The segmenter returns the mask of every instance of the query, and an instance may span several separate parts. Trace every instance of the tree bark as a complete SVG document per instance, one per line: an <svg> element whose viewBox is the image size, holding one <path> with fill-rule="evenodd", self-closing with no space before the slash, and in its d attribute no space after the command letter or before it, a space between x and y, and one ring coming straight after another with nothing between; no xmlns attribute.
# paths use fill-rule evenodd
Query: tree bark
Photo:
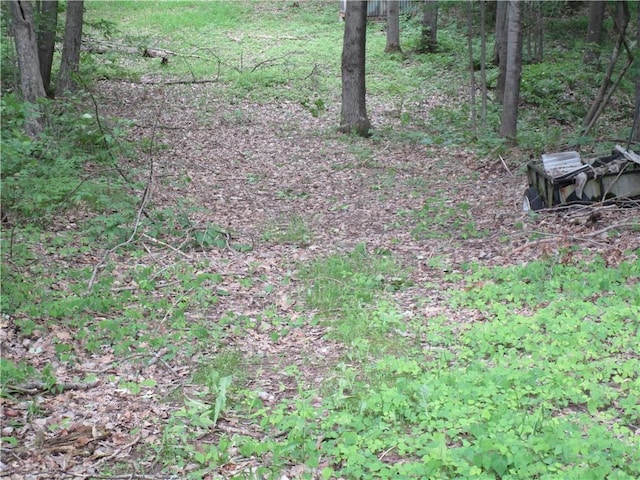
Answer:
<svg viewBox="0 0 640 480"><path fill-rule="evenodd" d="M400 41L399 18L399 2L394 0L388 0L387 3L386 25L387 29L385 53L401 53Z"/></svg>
<svg viewBox="0 0 640 480"><path fill-rule="evenodd" d="M493 64L497 66L499 71L496 84L495 99L497 103L502 104L505 90L506 65L507 47L507 1L498 1L496 8L495 40Z"/></svg>
<svg viewBox="0 0 640 480"><path fill-rule="evenodd" d="M635 86L635 102L634 123L631 136L632 141L640 143L640 73L640 66L636 65ZM636 45L640 45L640 7L637 11ZM640 58L635 61L640 62ZM637 146L636 151L640 150Z"/></svg>
<svg viewBox="0 0 640 480"><path fill-rule="evenodd" d="M467 35L467 43L469 64L470 84L470 99L471 121L471 128L475 137L477 134L477 120L476 97L476 88L477 88L475 76L475 71L473 51L472 41L473 29L473 2L468 2Z"/></svg>
<svg viewBox="0 0 640 480"><path fill-rule="evenodd" d="M342 100L341 123L338 131L344 133L354 132L363 137L367 137L371 125L366 112L366 97L365 74L366 45L367 1L348 0L346 9L342 56Z"/></svg>
<svg viewBox="0 0 640 480"><path fill-rule="evenodd" d="M482 96L481 109L481 123L483 127L486 126L487 108L487 87L486 64L486 0L480 0L480 26L481 48L480 69L481 67L481 92Z"/></svg>
<svg viewBox="0 0 640 480"><path fill-rule="evenodd" d="M46 92L50 94L51 74L54 54L56 30L58 14L58 0L38 0L37 4L39 15L37 37L40 71L44 87Z"/></svg>
<svg viewBox="0 0 640 480"><path fill-rule="evenodd" d="M506 138L511 145L516 145L517 129L517 120L519 96L522 62L522 40L521 17L521 4L519 0L509 0L507 8L507 55L506 64L505 87L503 102L503 106L500 130L500 136Z"/></svg>
<svg viewBox="0 0 640 480"><path fill-rule="evenodd" d="M30 0L10 0L10 7L13 24L13 31L20 74L20 89L24 101L32 105L32 111L27 117L25 123L25 129L28 135L34 137L42 131L42 121L40 109L36 104L37 100L46 96L45 90L40 73L37 43L34 25L32 4Z"/></svg>
<svg viewBox="0 0 640 480"><path fill-rule="evenodd" d="M598 58L600 53L599 48L593 46L601 46L602 42L603 25L605 9L605 0L595 0L590 2L589 7L589 20L586 38L587 45L587 49L584 55L583 62L587 64L591 63Z"/></svg>
<svg viewBox="0 0 640 480"><path fill-rule="evenodd" d="M424 7L422 25L421 38L417 49L419 53L435 53L438 47L437 34L438 4L438 0L425 0Z"/></svg>
<svg viewBox="0 0 640 480"><path fill-rule="evenodd" d="M63 96L68 92L72 93L76 90L77 86L73 77L78 71L79 64L84 7L84 0L68 0L62 57L60 71L58 81L56 87L56 95Z"/></svg>

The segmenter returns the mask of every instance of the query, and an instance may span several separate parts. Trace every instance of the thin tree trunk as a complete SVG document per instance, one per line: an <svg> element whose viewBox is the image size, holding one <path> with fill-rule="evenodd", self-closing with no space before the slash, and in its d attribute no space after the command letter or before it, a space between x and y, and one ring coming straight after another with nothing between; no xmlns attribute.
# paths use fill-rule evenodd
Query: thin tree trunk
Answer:
<svg viewBox="0 0 640 480"><path fill-rule="evenodd" d="M58 14L58 0L39 0L37 3L39 11L39 17L37 37L40 70L43 83L46 92L50 94L51 76L55 44L55 40Z"/></svg>
<svg viewBox="0 0 640 480"><path fill-rule="evenodd" d="M526 46L528 63L534 64L542 62L543 56L543 31L544 19L542 7L544 2L538 1L531 1L529 2L524 2L523 11L521 15L523 25L522 26L523 31L526 32ZM530 19L532 23L526 23Z"/></svg>
<svg viewBox="0 0 640 480"><path fill-rule="evenodd" d="M61 96L68 92L74 92L77 87L73 77L78 72L80 57L80 53L84 7L84 0L68 0L63 48L60 72L56 88L56 95Z"/></svg>
<svg viewBox="0 0 640 480"><path fill-rule="evenodd" d="M481 123L483 127L486 125L487 107L487 88L486 65L486 4L485 0L480 0L480 25L481 47L481 56L480 60L482 104L481 111Z"/></svg>
<svg viewBox="0 0 640 480"><path fill-rule="evenodd" d="M507 25L507 53L504 97L500 131L500 135L508 140L510 144L515 145L517 136L517 121L519 96L522 61L522 40L521 17L521 4L519 0L509 0L508 4Z"/></svg>
<svg viewBox="0 0 640 480"><path fill-rule="evenodd" d="M425 0L423 7L424 7L422 25L421 38L417 49L419 53L435 53L438 47L437 34L438 6L438 0Z"/></svg>
<svg viewBox="0 0 640 480"><path fill-rule="evenodd" d="M25 129L28 135L35 137L42 131L43 126L40 108L36 104L37 100L46 96L39 65L38 50L34 25L32 4L30 0L11 0L10 5L19 71L20 71L20 83L21 93L24 101L32 105L31 112L27 117L25 124Z"/></svg>
<svg viewBox="0 0 640 480"><path fill-rule="evenodd" d="M607 71L592 105L583 122L583 135L587 135L592 128L603 111L614 90L616 89L622 77L631 64L634 59L630 56L629 61L624 68L617 81L613 85L611 81L622 46L625 42L625 33L629 22L628 5L622 5L623 1L615 5L617 10L615 17L616 21L616 29L619 33L617 41L611 54Z"/></svg>
<svg viewBox="0 0 640 480"><path fill-rule="evenodd" d="M631 136L632 141L640 143L640 77L640 73L636 73L635 88L635 102L634 123ZM640 45L640 9L638 7L637 12L636 45ZM635 60L640 62L640 58ZM637 152L640 149L636 148Z"/></svg>
<svg viewBox="0 0 640 480"><path fill-rule="evenodd" d="M494 65L498 66L499 73L498 74L495 95L495 99L497 103L502 104L504 96L506 71L507 39L507 1L498 1L496 9L495 40L494 57L493 61Z"/></svg>
<svg viewBox="0 0 640 480"><path fill-rule="evenodd" d="M536 44L534 60L537 64L543 62L544 58L544 25L543 2L536 2L536 26L535 30L536 34Z"/></svg>
<svg viewBox="0 0 640 480"><path fill-rule="evenodd" d="M368 136L370 125L366 110L365 62L366 58L366 34L367 12L367 1L348 0L346 10L342 57L342 100L341 123L338 131L344 133L354 132L363 137Z"/></svg>
<svg viewBox="0 0 640 480"><path fill-rule="evenodd" d="M599 48L602 43L603 24L605 9L605 0L592 0L589 5L589 20L586 38L587 48L582 61L586 64L593 63L599 56L600 52Z"/></svg>
<svg viewBox="0 0 640 480"><path fill-rule="evenodd" d="M467 41L469 61L470 87L471 127L475 137L477 134L477 120L476 97L476 87L475 72L472 41L473 29L473 2L468 2L468 24Z"/></svg>
<svg viewBox="0 0 640 480"><path fill-rule="evenodd" d="M400 41L399 18L399 2L394 0L388 0L387 4L386 23L387 29L385 53L401 53Z"/></svg>

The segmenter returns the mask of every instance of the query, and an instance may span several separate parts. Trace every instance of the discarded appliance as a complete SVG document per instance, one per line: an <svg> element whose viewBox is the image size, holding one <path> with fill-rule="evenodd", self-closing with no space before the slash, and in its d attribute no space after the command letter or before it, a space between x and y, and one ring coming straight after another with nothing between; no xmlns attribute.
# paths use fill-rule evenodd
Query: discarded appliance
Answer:
<svg viewBox="0 0 640 480"><path fill-rule="evenodd" d="M596 155L583 158L575 151L545 154L538 160L531 160L527 166L527 172L529 187L524 194L522 207L524 211L536 210L575 203L583 204L607 200L640 198L640 155L617 144L610 155Z"/></svg>

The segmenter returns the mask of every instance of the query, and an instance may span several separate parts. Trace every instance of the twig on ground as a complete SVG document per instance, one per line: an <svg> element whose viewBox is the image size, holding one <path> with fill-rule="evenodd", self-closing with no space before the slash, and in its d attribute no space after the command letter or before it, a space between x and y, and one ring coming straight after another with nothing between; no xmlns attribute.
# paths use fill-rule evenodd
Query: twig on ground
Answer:
<svg viewBox="0 0 640 480"><path fill-rule="evenodd" d="M147 233L142 233L141 236L149 240L153 243L161 245L166 247L188 259L191 259L191 256L190 256L184 252L168 244L146 234Z"/></svg>
<svg viewBox="0 0 640 480"><path fill-rule="evenodd" d="M119 365L133 359L147 357L151 356L152 358L147 365L152 365L158 361L163 359L158 358L168 352L169 349L163 348L156 353L150 352L133 354L119 360ZM104 368L95 370L91 369L85 369L81 372L88 373L93 373L98 374L107 372L114 369L114 365L110 365Z"/></svg>
<svg viewBox="0 0 640 480"><path fill-rule="evenodd" d="M133 473L120 475L110 476L78 473L65 471L64 474L79 478L86 480L92 480L96 479L101 480L159 480L162 478L167 478L164 476L161 477L150 475Z"/></svg>
<svg viewBox="0 0 640 480"><path fill-rule="evenodd" d="M380 461L390 452L396 447L394 446L392 446L386 450L378 457Z"/></svg>
<svg viewBox="0 0 640 480"><path fill-rule="evenodd" d="M499 155L499 158L506 171L511 175L513 175L513 173L509 168L501 155Z"/></svg>
<svg viewBox="0 0 640 480"><path fill-rule="evenodd" d="M599 235L608 231L613 230L631 228L636 228L640 226L640 217L634 221L630 221L620 222L606 227L602 229L583 235L587 237L591 237Z"/></svg>
<svg viewBox="0 0 640 480"><path fill-rule="evenodd" d="M91 466L96 467L101 464L118 456L121 452L130 448L139 443L143 436L139 435L131 442L122 446L114 451L111 455L103 457L98 460Z"/></svg>
<svg viewBox="0 0 640 480"><path fill-rule="evenodd" d="M598 246L615 249L615 248L608 244L602 242L598 242L587 237L594 236L601 232L595 232L581 236L577 236L562 234L549 233L536 231L537 232L531 232L538 235L542 235L548 237L537 240L528 242L513 250L512 255L518 254L527 249L532 247L557 241L560 239L567 241L571 240L577 243L580 242L587 243ZM605 228L603 231L613 228L613 226Z"/></svg>
<svg viewBox="0 0 640 480"><path fill-rule="evenodd" d="M50 385L40 381L36 381L18 385L6 385L4 388L20 393L27 394L35 394L39 392L50 390L64 391L73 390L87 390L95 387L100 383L98 379L90 382L71 382L57 383Z"/></svg>

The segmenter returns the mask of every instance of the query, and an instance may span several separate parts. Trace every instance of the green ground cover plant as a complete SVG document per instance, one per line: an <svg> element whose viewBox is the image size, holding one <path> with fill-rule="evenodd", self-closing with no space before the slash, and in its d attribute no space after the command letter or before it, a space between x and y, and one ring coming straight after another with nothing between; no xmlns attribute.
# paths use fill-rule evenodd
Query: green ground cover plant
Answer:
<svg viewBox="0 0 640 480"><path fill-rule="evenodd" d="M3 120L1 129L3 154L2 171L2 211L14 220L47 223L56 213L72 206L85 205L91 209L100 210L117 203L124 204L128 201L125 187L135 187L135 183L128 186L118 172L115 159L129 153L127 143L123 137L126 130L125 122L118 121L115 125L103 126L89 107L78 99L76 106L71 102L63 109L51 102L43 101L42 108L48 111L50 119L44 132L38 139L32 139L21 133L21 126L27 112L23 103L14 94L2 95L0 106Z"/></svg>
<svg viewBox="0 0 640 480"><path fill-rule="evenodd" d="M637 348L640 344L640 299L638 295L639 261L624 262L617 268L606 269L599 258L591 264L581 263L565 265L551 261L537 261L525 267L480 268L469 277L470 289L449 291L451 306L482 314L481 321L460 325L441 317L412 319L409 328L420 335L414 342L404 342L397 336L386 337L387 347L402 342L402 352L387 353L381 336L375 349L368 349L365 362L342 364L321 408L310 409L308 400L296 403L294 425L290 416L264 411L264 423L288 433L284 440L269 445L268 452L289 452L285 458L275 455L274 460L300 462L317 469L321 458L330 464L321 471L324 478L522 478L635 478L640 472L639 442L634 432L640 420ZM369 290L361 283L359 301L369 298L368 332L381 328L390 311L363 293ZM363 339L369 336L353 328L354 312L346 309L339 321L351 332L341 337L346 343L345 359L359 343L347 339ZM327 269L336 262L329 258Z"/></svg>
<svg viewBox="0 0 640 480"><path fill-rule="evenodd" d="M354 252L314 262L305 269L307 302L336 326L337 339L345 343L344 362L338 364L332 382L312 391L301 391L295 403L285 402L273 408L262 407L249 392L243 392L244 402L265 430L278 432L276 438L256 440L241 435L221 440L206 457L198 456L204 469L234 443L246 457L259 456L266 465L256 473L274 474L289 464L304 464L310 471L319 470L323 478L558 478L635 478L640 472L639 444L634 432L640 420L637 348L640 344L640 299L638 295L639 261L624 262L617 268L606 268L601 260L563 264L552 260L534 262L525 267L473 268L467 289L448 292L452 307L482 314L481 321L462 325L449 322L445 317L405 319L385 297L384 277L393 271L393 259L368 254L360 245ZM215 404L205 404L191 412L215 411ZM408 341L401 333L407 329L418 334ZM316 397L323 397L322 405L313 405ZM345 289L345 278L353 279Z"/></svg>
<svg viewBox="0 0 640 480"><path fill-rule="evenodd" d="M399 217L409 217L412 224L412 234L415 239L451 238L451 232L457 232L457 236L461 239L476 238L486 236L488 232L479 230L476 226L470 211L471 205L465 201L455 202L455 200L449 200L443 192L435 192L425 200L421 209L417 210L399 212Z"/></svg>

